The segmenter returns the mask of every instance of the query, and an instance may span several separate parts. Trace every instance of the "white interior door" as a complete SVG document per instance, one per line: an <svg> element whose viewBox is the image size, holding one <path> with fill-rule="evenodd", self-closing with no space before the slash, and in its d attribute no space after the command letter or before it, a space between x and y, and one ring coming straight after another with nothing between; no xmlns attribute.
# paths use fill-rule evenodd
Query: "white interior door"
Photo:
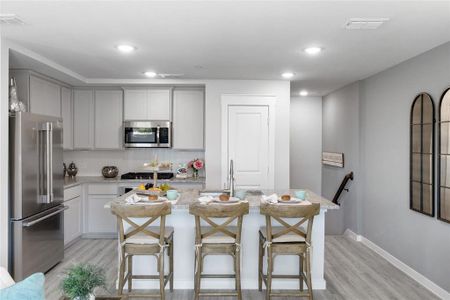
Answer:
<svg viewBox="0 0 450 300"><path fill-rule="evenodd" d="M248 106L236 105L228 105L228 163L232 158L234 163L235 187L243 189L259 189L270 188L269 177L269 106L263 105L252 105Z"/></svg>

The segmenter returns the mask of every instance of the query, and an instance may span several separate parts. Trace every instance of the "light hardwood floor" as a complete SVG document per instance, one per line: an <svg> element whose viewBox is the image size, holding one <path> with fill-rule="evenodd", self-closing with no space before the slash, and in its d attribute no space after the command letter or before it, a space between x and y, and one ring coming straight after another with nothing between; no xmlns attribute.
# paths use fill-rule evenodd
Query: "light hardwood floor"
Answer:
<svg viewBox="0 0 450 300"><path fill-rule="evenodd" d="M415 281L394 267L380 256L363 245L359 243L341 236L327 236L325 244L325 278L327 282L327 290L313 292L315 300L328 299L362 300L381 299L429 300L439 299ZM98 265L104 268L106 272L108 286L101 294L114 294L115 290L114 284L117 274L117 245L115 240L80 240L66 250L64 261L58 265L46 274L46 300L58 300L61 296L59 285L64 274L64 270L75 263L86 262ZM187 290L177 290L172 293L166 292L168 300L193 299L193 291ZM253 300L264 299L264 291L245 290L243 294L243 299ZM214 298L201 298L220 300L220 298ZM282 300L284 298L274 298ZM229 297L224 299L233 299Z"/></svg>

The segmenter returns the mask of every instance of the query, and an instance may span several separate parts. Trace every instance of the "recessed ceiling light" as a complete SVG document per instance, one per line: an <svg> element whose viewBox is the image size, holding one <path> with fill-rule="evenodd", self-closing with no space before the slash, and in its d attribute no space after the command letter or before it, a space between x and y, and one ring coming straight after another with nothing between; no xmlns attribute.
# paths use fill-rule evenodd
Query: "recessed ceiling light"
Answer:
<svg viewBox="0 0 450 300"><path fill-rule="evenodd" d="M299 93L300 96L307 96L308 95L308 91L304 90L301 90Z"/></svg>
<svg viewBox="0 0 450 300"><path fill-rule="evenodd" d="M156 73L152 71L147 71L143 73L145 74L144 75L150 78L153 78L157 76L157 73Z"/></svg>
<svg viewBox="0 0 450 300"><path fill-rule="evenodd" d="M131 45L126 44L122 44L117 46L116 47L118 51L119 49L119 51L124 53L128 53L132 52L136 50L136 47L135 47Z"/></svg>
<svg viewBox="0 0 450 300"><path fill-rule="evenodd" d="M322 50L322 48L318 47L309 47L304 49L304 52L310 55L315 55L321 52Z"/></svg>
<svg viewBox="0 0 450 300"><path fill-rule="evenodd" d="M285 72L281 74L283 78L284 78L288 79L293 77L294 75L294 73L290 72Z"/></svg>

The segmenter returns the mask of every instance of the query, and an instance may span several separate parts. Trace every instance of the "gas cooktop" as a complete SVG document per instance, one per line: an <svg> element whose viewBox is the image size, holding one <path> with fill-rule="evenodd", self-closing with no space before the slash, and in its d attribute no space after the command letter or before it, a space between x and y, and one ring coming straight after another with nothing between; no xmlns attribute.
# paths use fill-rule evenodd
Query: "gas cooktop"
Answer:
<svg viewBox="0 0 450 300"><path fill-rule="evenodd" d="M153 172L130 172L121 175L121 179L153 179ZM170 179L174 177L174 174L170 172L158 172L158 179Z"/></svg>

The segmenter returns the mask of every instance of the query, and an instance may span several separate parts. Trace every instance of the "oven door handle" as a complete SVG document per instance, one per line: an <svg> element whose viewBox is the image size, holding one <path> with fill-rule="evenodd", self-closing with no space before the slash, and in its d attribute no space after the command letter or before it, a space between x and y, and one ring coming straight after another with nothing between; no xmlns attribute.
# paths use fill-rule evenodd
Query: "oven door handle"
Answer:
<svg viewBox="0 0 450 300"><path fill-rule="evenodd" d="M28 222L25 222L21 225L24 227L30 227L53 216L62 212L68 209L69 208L68 206L64 206L64 207L58 210L47 215L32 221Z"/></svg>

